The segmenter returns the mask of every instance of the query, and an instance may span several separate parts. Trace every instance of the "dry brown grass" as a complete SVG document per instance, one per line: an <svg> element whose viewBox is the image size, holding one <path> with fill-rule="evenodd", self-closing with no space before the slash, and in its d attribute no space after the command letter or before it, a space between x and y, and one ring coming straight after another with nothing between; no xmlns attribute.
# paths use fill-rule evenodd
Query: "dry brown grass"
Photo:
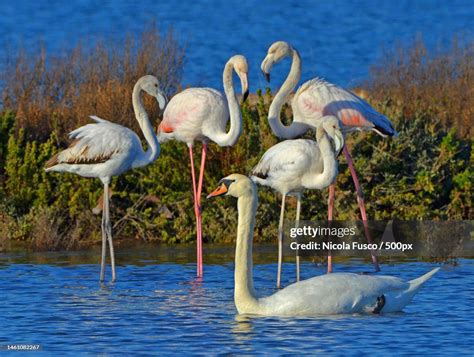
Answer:
<svg viewBox="0 0 474 357"><path fill-rule="evenodd" d="M81 44L71 50L64 51L62 55L48 55L43 47L37 54L22 50L11 57L0 80L4 83L3 98L4 109L13 109L16 113L18 126L25 129L30 139L46 139L53 130L57 130L60 138L64 139L66 133L90 121L88 116L94 114L138 130L131 103L131 93L134 84L139 77L148 74L156 75L169 95L174 93L180 85L184 56L184 50L177 42L171 29L164 36L158 31L156 25L152 24L144 30L139 39L135 41L130 35L123 43L113 44L103 41L96 44L94 48L85 50ZM159 108L150 98L146 98L145 102L152 120L158 116Z"/></svg>
<svg viewBox="0 0 474 357"><path fill-rule="evenodd" d="M419 39L409 48L398 47L397 49L387 52L380 64L372 67L370 80L364 85L374 100L394 100L396 105L400 107L404 118L412 118L419 113L424 113L430 116L432 120L437 121L444 128L456 127L459 135L465 137L473 135L474 107L474 41L461 44L457 39L453 40L449 49L439 49L431 53L427 50L423 40Z"/></svg>

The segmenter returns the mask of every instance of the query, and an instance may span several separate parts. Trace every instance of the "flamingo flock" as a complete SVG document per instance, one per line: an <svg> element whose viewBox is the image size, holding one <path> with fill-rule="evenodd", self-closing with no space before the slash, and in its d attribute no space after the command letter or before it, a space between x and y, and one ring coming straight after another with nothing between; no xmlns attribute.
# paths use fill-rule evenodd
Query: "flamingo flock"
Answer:
<svg viewBox="0 0 474 357"><path fill-rule="evenodd" d="M344 143L344 136L353 131L373 131L385 137L397 134L389 119L376 111L366 102L351 92L318 78L306 82L297 90L292 100L293 120L287 127L279 120L282 107L301 77L301 58L297 50L285 41L277 41L270 46L260 68L269 82L272 67L289 56L292 60L290 72L271 103L267 118L273 133L280 138L287 139L268 149L253 169L250 177L236 174L225 177L207 198L230 194L238 199L238 221L235 262L235 303L239 313L294 316L300 315L399 311L410 302L415 293L438 269L432 271L417 279L407 282L389 276L369 276L345 273L333 273L332 256L328 255L328 274L300 281L299 259L297 255L297 282L266 298L257 298L253 287L252 266L252 239L258 201L256 184L272 188L282 196L278 235L278 248L277 288L281 287L283 228L286 196L293 195L297 197L297 211L295 225L299 224L303 190L329 188L328 221L333 218L335 188L334 183L338 173L338 155L342 150L347 161L354 184L367 239L371 243L363 196L350 154ZM168 102L157 78L147 74L136 82L132 94L134 112L147 144L147 150L143 149L140 137L130 129L91 115L95 123L83 126L70 133L71 143L69 147L53 156L46 164L45 171L68 172L85 177L99 178L104 186L102 221L102 243L100 281L104 281L107 241L109 246L112 280L116 280L115 263L109 205L111 178L127 171L153 163L160 155L160 145L172 139L185 143L189 150L196 227L197 257L197 277L203 277L202 205L201 200L208 143L212 141L222 147L235 145L242 134L242 116L239 102L233 83L233 72L239 77L243 102L249 94L248 76L249 66L244 55L235 55L228 60L223 71L224 93L211 88L189 88L177 94ZM155 135L142 101L143 92L156 98L160 109L164 111L163 118ZM201 163L197 181L193 151L196 140L202 143ZM316 141L297 138L308 131L315 131ZM376 257L371 253L376 272L380 270Z"/></svg>

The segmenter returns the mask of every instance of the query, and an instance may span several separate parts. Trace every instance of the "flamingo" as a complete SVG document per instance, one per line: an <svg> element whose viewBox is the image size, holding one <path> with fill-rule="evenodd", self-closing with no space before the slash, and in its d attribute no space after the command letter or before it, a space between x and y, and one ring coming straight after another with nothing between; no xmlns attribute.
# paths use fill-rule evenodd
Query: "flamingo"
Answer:
<svg viewBox="0 0 474 357"><path fill-rule="evenodd" d="M318 78L307 81L296 91L291 103L294 119L290 126L286 126L281 122L280 113L286 98L295 87L301 76L301 59L298 51L285 41L277 41L270 46L267 54L261 64L261 69L267 81L270 81L270 73L272 66L287 57L292 57L292 63L290 71L286 79L270 105L268 116L269 125L276 136L287 139L291 139L303 134L310 128L314 129L319 126L325 116L335 116L342 122L342 129L345 134L354 131L373 131L384 137L397 135L393 125L387 117L377 112L365 101L351 92ZM343 150L355 186L358 203L367 238L370 244L371 239L367 223L367 218L363 195L351 156L346 145ZM333 216L335 189L334 183L329 189L328 210L328 220L332 220ZM373 263L376 271L380 271L379 265L376 256L371 252ZM332 256L328 255L328 273L332 272Z"/></svg>
<svg viewBox="0 0 474 357"><path fill-rule="evenodd" d="M401 311L412 299L426 281L432 277L440 268L436 268L416 279L406 282L399 278L388 276L374 276L350 273L339 273L327 274L294 283L270 296L258 298L254 288L252 255L253 235L258 198L256 185L246 176L238 174L232 174L222 179L216 189L208 195L208 198L224 195L229 195L237 198L238 214L238 222L235 259L234 301L239 314L251 314L269 316L300 316L365 313L385 313Z"/></svg>
<svg viewBox="0 0 474 357"><path fill-rule="evenodd" d="M318 141L300 139L288 140L278 143L265 152L257 165L252 171L252 180L261 185L270 187L279 192L282 196L278 241L278 255L277 288L281 287L282 254L283 246L283 225L286 195L291 194L296 195L297 201L296 224L299 225L302 190L307 189L324 189L334 182L338 172L337 156L344 145L344 140L339 125L339 120L332 116L326 116L321 124L317 129L316 137ZM296 271L297 281L300 281L299 257L297 253L296 260ZM331 144L332 139L335 145Z"/></svg>
<svg viewBox="0 0 474 357"><path fill-rule="evenodd" d="M104 186L102 224L102 245L100 281L104 281L105 271L106 239L109 244L112 275L112 281L116 280L114 251L112 241L112 231L109 208L109 185L112 177L123 173L131 169L145 166L155 161L160 153L160 145L151 125L141 98L141 92L143 91L156 98L161 109L165 108L166 98L156 77L149 75L140 78L133 87L132 99L135 115L149 147L144 152L139 136L130 129L95 116L90 117L96 123L85 125L69 133L69 137L74 140L68 148L56 154L46 163L45 170L50 171L74 173L84 177L99 178Z"/></svg>
<svg viewBox="0 0 474 357"><path fill-rule="evenodd" d="M193 187L194 209L196 220L197 248L197 277L203 277L202 246L201 196L207 149L207 144L210 140L223 147L236 145L242 131L242 118L239 103L233 85L232 72L234 69L241 81L243 101L248 97L248 66L246 58L241 55L235 55L228 60L223 71L223 83L225 96L220 92L211 88L190 88L183 91L172 98L165 111L163 119L158 128L158 137L160 144L169 140L176 140L187 144L189 151ZM196 184L193 154L193 148L195 140L202 141L202 151L199 180ZM226 133L226 127L230 116L230 129Z"/></svg>

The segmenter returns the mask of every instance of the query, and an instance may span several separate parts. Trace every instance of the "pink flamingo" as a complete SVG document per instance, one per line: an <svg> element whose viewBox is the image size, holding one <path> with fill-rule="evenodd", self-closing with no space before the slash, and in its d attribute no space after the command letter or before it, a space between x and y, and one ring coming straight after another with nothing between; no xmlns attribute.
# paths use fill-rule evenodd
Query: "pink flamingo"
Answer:
<svg viewBox="0 0 474 357"><path fill-rule="evenodd" d="M335 116L341 121L343 133L347 133L355 131L374 131L382 136L396 136L397 134L392 124L388 118L374 110L367 102L351 92L318 78L307 81L296 92L291 102L294 120L288 127L281 122L280 113L283 105L287 97L297 84L301 76L301 59L298 51L285 41L277 41L270 46L267 54L261 65L262 71L268 82L270 78L270 73L272 66L287 57L292 57L292 64L289 74L273 100L269 109L268 119L271 128L276 136L287 139L294 138L304 133L309 129L315 129L323 122L323 118L327 116ZM343 151L356 189L357 199L367 238L371 242L363 196L355 169L347 147L344 144ZM335 188L333 183L329 188L328 213L328 221L333 219ZM376 256L371 251L376 272L380 270ZM328 255L328 273L332 272L332 256Z"/></svg>
<svg viewBox="0 0 474 357"><path fill-rule="evenodd" d="M232 75L234 70L240 78L244 102L248 95L248 66L246 58L241 55L235 55L229 59L225 66L223 74L223 83L225 95L215 89L207 88L189 88L174 96L168 104L164 113L164 117L158 128L158 138L160 143L170 140L175 140L186 143L189 149L193 186L194 208L196 219L197 249L197 276L202 277L203 273L202 250L202 229L201 206L201 196L208 141L210 140L223 147L236 145L242 131L242 118L239 103L233 85ZM193 147L195 139L202 142L202 151L199 181L196 183L193 155ZM230 116L230 129L226 133L226 127Z"/></svg>

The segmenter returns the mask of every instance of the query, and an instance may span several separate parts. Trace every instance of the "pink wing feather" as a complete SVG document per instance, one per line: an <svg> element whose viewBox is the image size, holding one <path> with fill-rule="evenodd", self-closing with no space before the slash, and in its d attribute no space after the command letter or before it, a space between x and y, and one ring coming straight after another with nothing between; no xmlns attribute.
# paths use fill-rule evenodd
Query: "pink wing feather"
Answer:
<svg viewBox="0 0 474 357"><path fill-rule="evenodd" d="M295 120L311 123L320 119L324 116L332 115L338 117L342 123L346 131L361 130L373 130L384 136L395 136L396 132L392 124L388 118L374 110L367 102L353 93L321 79L317 78L309 81L303 84L296 93L292 103L292 106L295 113Z"/></svg>

